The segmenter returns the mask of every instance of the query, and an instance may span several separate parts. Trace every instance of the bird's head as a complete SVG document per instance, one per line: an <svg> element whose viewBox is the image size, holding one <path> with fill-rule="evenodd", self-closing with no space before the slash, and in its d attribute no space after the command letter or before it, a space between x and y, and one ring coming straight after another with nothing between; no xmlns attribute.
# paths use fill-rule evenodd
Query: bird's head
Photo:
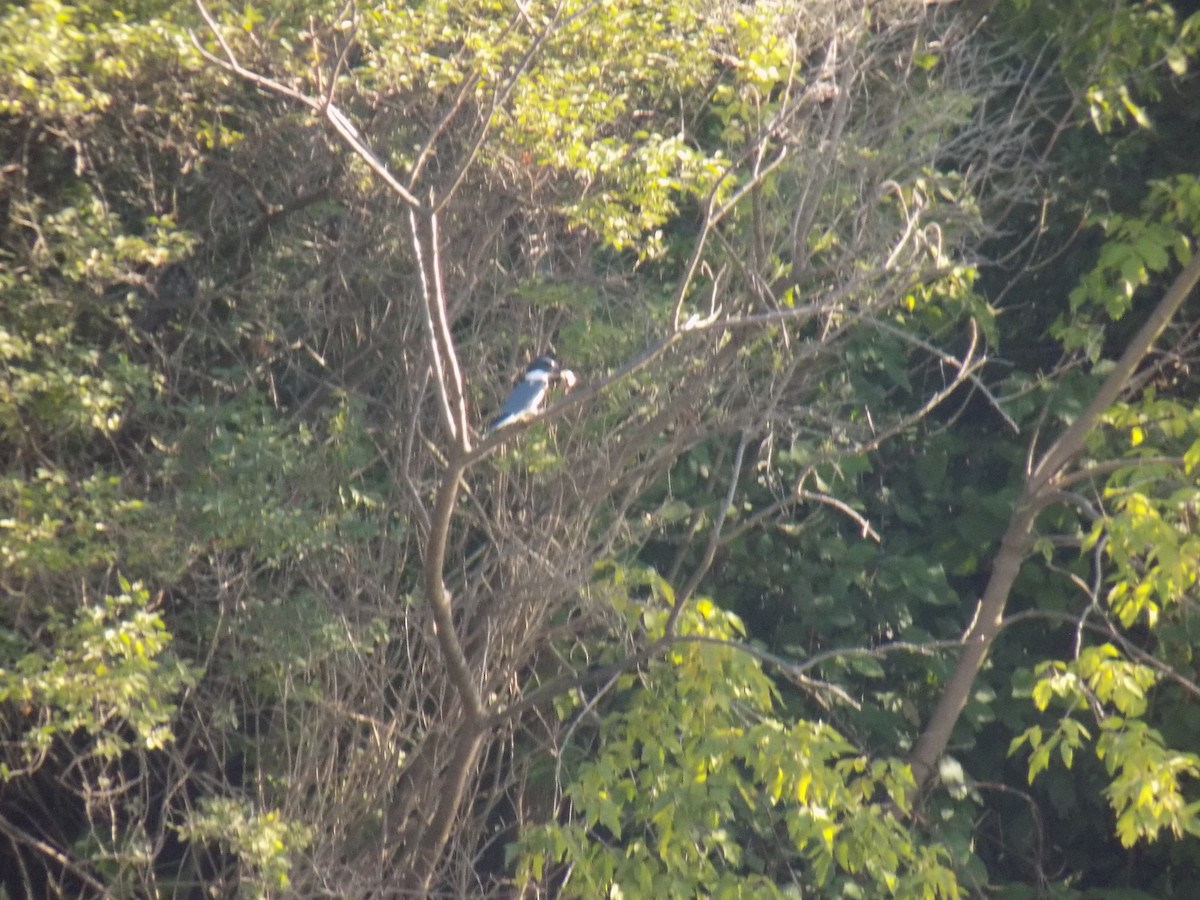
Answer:
<svg viewBox="0 0 1200 900"><path fill-rule="evenodd" d="M547 354L538 357L531 362L527 367L525 371L525 375L531 375L537 373L543 373L548 376L557 376L561 370L561 364L553 355Z"/></svg>

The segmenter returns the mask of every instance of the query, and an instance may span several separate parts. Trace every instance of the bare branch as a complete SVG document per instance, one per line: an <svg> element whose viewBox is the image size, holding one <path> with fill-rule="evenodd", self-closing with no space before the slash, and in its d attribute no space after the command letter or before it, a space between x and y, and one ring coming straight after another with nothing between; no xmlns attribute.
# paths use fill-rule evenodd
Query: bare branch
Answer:
<svg viewBox="0 0 1200 900"><path fill-rule="evenodd" d="M1183 470L1186 461L1181 457L1155 456L1140 456L1138 457L1129 457L1099 462L1090 462L1081 468L1061 474L1055 481L1055 485L1060 488L1066 488L1081 482L1103 477L1119 471L1154 466L1165 466Z"/></svg>
<svg viewBox="0 0 1200 900"><path fill-rule="evenodd" d="M1034 468L1031 479L1038 488L1058 478L1064 468L1081 450L1087 436L1110 407L1119 399L1142 360L1191 293L1200 277L1200 253L1197 253L1179 275L1139 330L1130 340L1129 344L1087 406L1061 436L1054 442Z"/></svg>
<svg viewBox="0 0 1200 900"><path fill-rule="evenodd" d="M1000 417L1014 434L1019 434L1020 430L1017 424L1004 409L1001 403L977 374L957 358L916 335L904 331L892 325L878 316L866 321L872 326L895 336L924 350L956 368L961 372L967 371L969 380L977 387Z"/></svg>
<svg viewBox="0 0 1200 900"><path fill-rule="evenodd" d="M881 537L870 524L867 519L843 501L822 493L808 491L797 487L796 496L798 500L808 500L830 506L838 510L858 524L863 538L869 537L877 543L881 543Z"/></svg>
<svg viewBox="0 0 1200 900"><path fill-rule="evenodd" d="M410 230L413 248L417 263L423 301L422 310L435 384L440 402L440 412L448 432L455 444L460 446L470 438L460 429L446 374L448 363L443 357L445 347L441 324L444 314L436 296L435 277L430 271L424 250L425 237L422 233L415 211L410 210Z"/></svg>
<svg viewBox="0 0 1200 900"><path fill-rule="evenodd" d="M327 98L317 99L268 77L245 68L239 61L213 18L201 0L194 0L198 10L226 55L223 59L209 52L200 42L194 33L188 33L193 45L206 60L252 83L266 91L298 102L325 118L348 146L366 163L401 200L413 210L423 211L423 207L413 194L395 178L387 167L373 152L346 116ZM331 78L330 95L335 87Z"/></svg>
<svg viewBox="0 0 1200 900"><path fill-rule="evenodd" d="M711 566L720 543L722 530L728 513L734 502L738 485L749 435L748 431L743 429L735 452L727 491L712 527L703 556L685 586L677 592L675 606L670 615L666 628L667 633L672 632L674 622L683 606L696 590Z"/></svg>
<svg viewBox="0 0 1200 900"><path fill-rule="evenodd" d="M550 20L533 41L510 75L504 87L494 92L492 102L484 117L484 123L477 133L473 142L464 155L458 168L433 211L440 211L457 192L470 167L476 159L491 128L497 112L508 100L519 83L522 75L527 71L549 37L558 29L558 18L562 11L562 4L558 3ZM526 12L518 6L520 19L528 21Z"/></svg>
<svg viewBox="0 0 1200 900"><path fill-rule="evenodd" d="M444 364L449 375L446 391L452 413L453 425L452 431L457 432L459 453L470 453L470 431L465 398L463 377L449 324L442 269L438 217L436 210L429 214L429 242L431 249L432 294L427 298L432 304L435 340L440 346ZM412 221L415 228L415 217Z"/></svg>

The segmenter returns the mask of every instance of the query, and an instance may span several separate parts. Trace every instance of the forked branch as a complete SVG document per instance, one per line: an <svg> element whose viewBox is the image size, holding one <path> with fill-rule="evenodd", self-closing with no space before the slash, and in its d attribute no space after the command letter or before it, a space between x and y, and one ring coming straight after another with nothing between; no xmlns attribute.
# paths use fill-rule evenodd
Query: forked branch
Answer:
<svg viewBox="0 0 1200 900"><path fill-rule="evenodd" d="M314 97L267 76L247 68L242 64L225 38L219 25L201 0L194 0L197 9L223 52L223 57L210 52L201 42L195 33L189 32L192 44L205 60L255 85L265 91L301 104L325 119L344 141L406 205L415 210L422 210L422 205L410 191L394 177L388 168L371 150L358 131L344 114L332 101L333 78L324 97Z"/></svg>
<svg viewBox="0 0 1200 900"><path fill-rule="evenodd" d="M924 788L930 783L992 643L1003 628L1005 608L1019 570L1032 545L1034 522L1042 509L1054 502L1068 467L1084 449L1086 438L1127 388L1139 365L1200 279L1200 253L1196 253L1143 324L1083 412L1046 450L1030 471L992 565L991 573L973 621L961 639L962 653L932 715L908 758L918 785Z"/></svg>

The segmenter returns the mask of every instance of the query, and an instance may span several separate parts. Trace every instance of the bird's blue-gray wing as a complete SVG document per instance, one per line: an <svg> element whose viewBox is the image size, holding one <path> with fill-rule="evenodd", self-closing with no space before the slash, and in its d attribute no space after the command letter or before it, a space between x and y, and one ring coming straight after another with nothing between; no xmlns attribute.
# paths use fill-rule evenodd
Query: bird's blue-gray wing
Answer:
<svg viewBox="0 0 1200 900"><path fill-rule="evenodd" d="M547 389L547 382L543 380L523 380L512 391L498 414L489 427L493 429L500 427L535 411Z"/></svg>

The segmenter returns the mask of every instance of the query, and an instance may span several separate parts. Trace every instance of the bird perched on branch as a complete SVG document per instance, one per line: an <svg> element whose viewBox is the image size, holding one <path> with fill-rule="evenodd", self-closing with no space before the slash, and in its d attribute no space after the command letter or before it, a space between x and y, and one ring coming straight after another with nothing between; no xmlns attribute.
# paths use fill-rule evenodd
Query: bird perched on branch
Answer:
<svg viewBox="0 0 1200 900"><path fill-rule="evenodd" d="M577 380L575 375L570 369L564 369L553 355L547 354L534 359L527 367L521 379L513 389L497 416L489 425L486 431L490 432L530 417L538 412L552 383L556 380L562 381L568 391L573 388Z"/></svg>

